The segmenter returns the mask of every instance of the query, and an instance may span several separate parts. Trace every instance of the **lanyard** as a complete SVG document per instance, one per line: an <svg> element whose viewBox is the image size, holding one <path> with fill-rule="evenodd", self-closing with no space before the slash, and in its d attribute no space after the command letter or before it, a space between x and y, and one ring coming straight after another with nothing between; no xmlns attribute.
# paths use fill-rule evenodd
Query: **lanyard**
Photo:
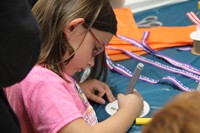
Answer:
<svg viewBox="0 0 200 133"><path fill-rule="evenodd" d="M87 108L89 104L89 103L84 93L80 87L77 83L75 83L75 87L79 95L79 96L81 99L83 103Z"/></svg>
<svg viewBox="0 0 200 133"><path fill-rule="evenodd" d="M180 74L195 80L200 81L200 76L184 70L170 66L166 65L156 61L149 59L139 55L137 55L130 51L114 47L110 46L105 47L108 49L115 50L119 50L131 57L142 62L152 65L165 70L178 74Z"/></svg>
<svg viewBox="0 0 200 133"><path fill-rule="evenodd" d="M195 24L199 25L200 23L200 19L198 17L194 12L190 11L191 12L187 12L186 14L191 21Z"/></svg>
<svg viewBox="0 0 200 133"><path fill-rule="evenodd" d="M139 79L152 84L156 84L160 82L166 81L170 81L171 82L175 85L180 89L184 91L190 91L193 89L186 86L182 85L184 84L182 83L174 77L172 76L167 76L163 77L159 80L157 80L141 75L140 75ZM132 72L128 69L122 65L117 63L112 62L110 58L106 55L107 63L108 68L113 71L115 71L127 77L132 77L133 72Z"/></svg>
<svg viewBox="0 0 200 133"><path fill-rule="evenodd" d="M151 32L145 32L143 36L142 43L141 43L143 47L144 47L150 51L150 53L158 57L163 59L172 65L173 65L179 68L183 69L187 71L198 75L200 74L200 70L188 64L177 61L162 54L157 51L153 50L146 42L146 40L148 37L150 33Z"/></svg>

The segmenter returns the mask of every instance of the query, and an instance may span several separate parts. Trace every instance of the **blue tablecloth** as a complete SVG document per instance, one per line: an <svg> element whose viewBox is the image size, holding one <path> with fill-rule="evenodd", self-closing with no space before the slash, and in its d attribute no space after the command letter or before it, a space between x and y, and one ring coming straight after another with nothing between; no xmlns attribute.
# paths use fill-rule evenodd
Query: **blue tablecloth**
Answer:
<svg viewBox="0 0 200 133"><path fill-rule="evenodd" d="M188 0L190 1L171 5L149 10L141 13L134 14L136 21L140 21L143 18L150 15L154 15L158 16L158 20L162 22L166 26L185 26L193 24L187 17L185 14L190 11L196 12L198 11L197 6L197 0ZM139 80L136 85L136 89L140 92L144 99L144 100L148 102L150 106L150 112L144 117L151 117L156 111L162 107L173 97L182 91L176 86L169 82L163 82L156 84L152 84ZM144 63L145 66L143 70L141 75L153 78L158 80L164 76L171 75L175 77L187 86L192 88L196 88L197 82L192 79L187 78L181 75L175 74L165 70L157 68L157 67ZM178 51L176 47L160 51L160 52L165 55L170 57L178 61L184 62L196 67L196 68L200 68L200 60L199 56L191 54L191 51ZM125 89L128 85L130 78L124 76L118 73L111 71L109 71L107 82L110 85L115 96L119 93L124 93ZM93 103L92 104L97 114L98 120L100 121L104 120L109 117L109 116L105 110L105 105L101 105ZM140 62L134 59L130 59L126 60L117 62L125 66L130 70L134 71L135 66ZM138 126L133 124L133 126L129 129L129 133L139 133L144 126ZM165 61L154 56L149 54L144 57L155 60L167 65L171 65Z"/></svg>

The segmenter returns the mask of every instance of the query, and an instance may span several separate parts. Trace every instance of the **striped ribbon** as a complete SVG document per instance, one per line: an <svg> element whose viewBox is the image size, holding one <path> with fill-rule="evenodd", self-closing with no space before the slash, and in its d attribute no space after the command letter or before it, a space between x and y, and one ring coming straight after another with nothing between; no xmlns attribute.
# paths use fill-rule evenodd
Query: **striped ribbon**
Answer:
<svg viewBox="0 0 200 133"><path fill-rule="evenodd" d="M167 76L163 77L159 80L157 80L141 75L140 75L139 79L152 84L156 84L164 81L169 81L173 83L175 85L180 89L183 91L192 91L193 89L183 85L183 83L182 83L174 77L172 76ZM117 63L112 62L110 58L107 56L106 55L107 59L107 65L109 69L117 72L121 74L130 78L132 77L133 73L134 72L132 72L128 69L122 65Z"/></svg>
<svg viewBox="0 0 200 133"><path fill-rule="evenodd" d="M166 65L156 61L146 58L142 56L137 55L130 51L118 48L110 46L105 47L108 49L114 50L118 50L121 51L127 55L133 58L142 62L144 62L148 64L150 64L159 68L172 72L178 74L180 74L193 79L199 81L200 81L200 76L184 70L170 66Z"/></svg>
<svg viewBox="0 0 200 133"><path fill-rule="evenodd" d="M146 50L147 48L147 52L150 51L150 53L158 57L163 59L172 65L176 66L177 67L187 71L195 74L200 75L200 70L194 67L189 64L184 63L177 61L162 54L157 51L152 49L146 42L146 40L148 37L150 33L151 32L145 32L143 35L142 43L141 43L143 47L145 47Z"/></svg>
<svg viewBox="0 0 200 133"><path fill-rule="evenodd" d="M199 25L200 24L200 20L196 14L194 12L190 11L191 12L187 12L186 15L186 17L187 15L189 19L195 24Z"/></svg>

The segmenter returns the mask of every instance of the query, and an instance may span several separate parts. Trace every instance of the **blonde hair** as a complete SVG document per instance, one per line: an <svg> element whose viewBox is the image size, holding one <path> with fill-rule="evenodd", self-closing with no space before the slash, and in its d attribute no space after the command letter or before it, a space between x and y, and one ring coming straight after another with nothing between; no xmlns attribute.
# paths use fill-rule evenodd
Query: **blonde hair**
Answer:
<svg viewBox="0 0 200 133"><path fill-rule="evenodd" d="M115 21L108 21L106 20L108 16L113 16L113 11L107 0L39 0L35 5L32 10L33 14L36 18L40 26L41 30L42 43L40 55L38 60L38 64L46 64L49 69L55 72L63 78L63 72L62 72L64 65L70 61L73 57L74 53L74 49L70 46L65 37L63 33L64 26L73 20L77 18L85 18L86 22L89 27L85 28L89 28L92 26L96 28L101 30L105 30L100 28L105 25L110 27L116 29L116 24L112 25L113 22L116 23ZM72 56L68 59L62 59L67 51ZM107 12L111 13L102 17L103 12ZM112 19L116 19L114 16Z"/></svg>
<svg viewBox="0 0 200 133"><path fill-rule="evenodd" d="M186 93L182 93L177 96L162 109L157 112L153 117L153 120L146 126L144 128L142 132L143 133L199 133L200 131L200 124L199 126L200 120L200 92L184 92Z"/></svg>

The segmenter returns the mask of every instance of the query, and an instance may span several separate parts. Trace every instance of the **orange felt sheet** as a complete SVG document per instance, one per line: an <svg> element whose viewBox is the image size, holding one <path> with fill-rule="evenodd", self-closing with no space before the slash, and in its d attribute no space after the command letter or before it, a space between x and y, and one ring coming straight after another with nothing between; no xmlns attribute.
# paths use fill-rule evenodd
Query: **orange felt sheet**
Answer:
<svg viewBox="0 0 200 133"><path fill-rule="evenodd" d="M121 8L117 9L114 9L118 23L117 27L118 29L117 33L118 35L122 35L127 37L132 38L140 42L143 34L146 30L150 32L150 34L147 40L146 40L150 47L156 50L162 50L168 48L177 46L192 45L193 43L189 36L191 32L195 31L196 27L196 25L187 26L171 27L162 26L158 27L146 28L138 28L133 15L130 9L126 8ZM114 36L108 45L115 47L120 48L131 51L139 55L142 55L147 53L145 51L134 46L128 42L122 40ZM106 51L110 58L115 61L131 58L126 55L121 52L121 51L106 49Z"/></svg>

